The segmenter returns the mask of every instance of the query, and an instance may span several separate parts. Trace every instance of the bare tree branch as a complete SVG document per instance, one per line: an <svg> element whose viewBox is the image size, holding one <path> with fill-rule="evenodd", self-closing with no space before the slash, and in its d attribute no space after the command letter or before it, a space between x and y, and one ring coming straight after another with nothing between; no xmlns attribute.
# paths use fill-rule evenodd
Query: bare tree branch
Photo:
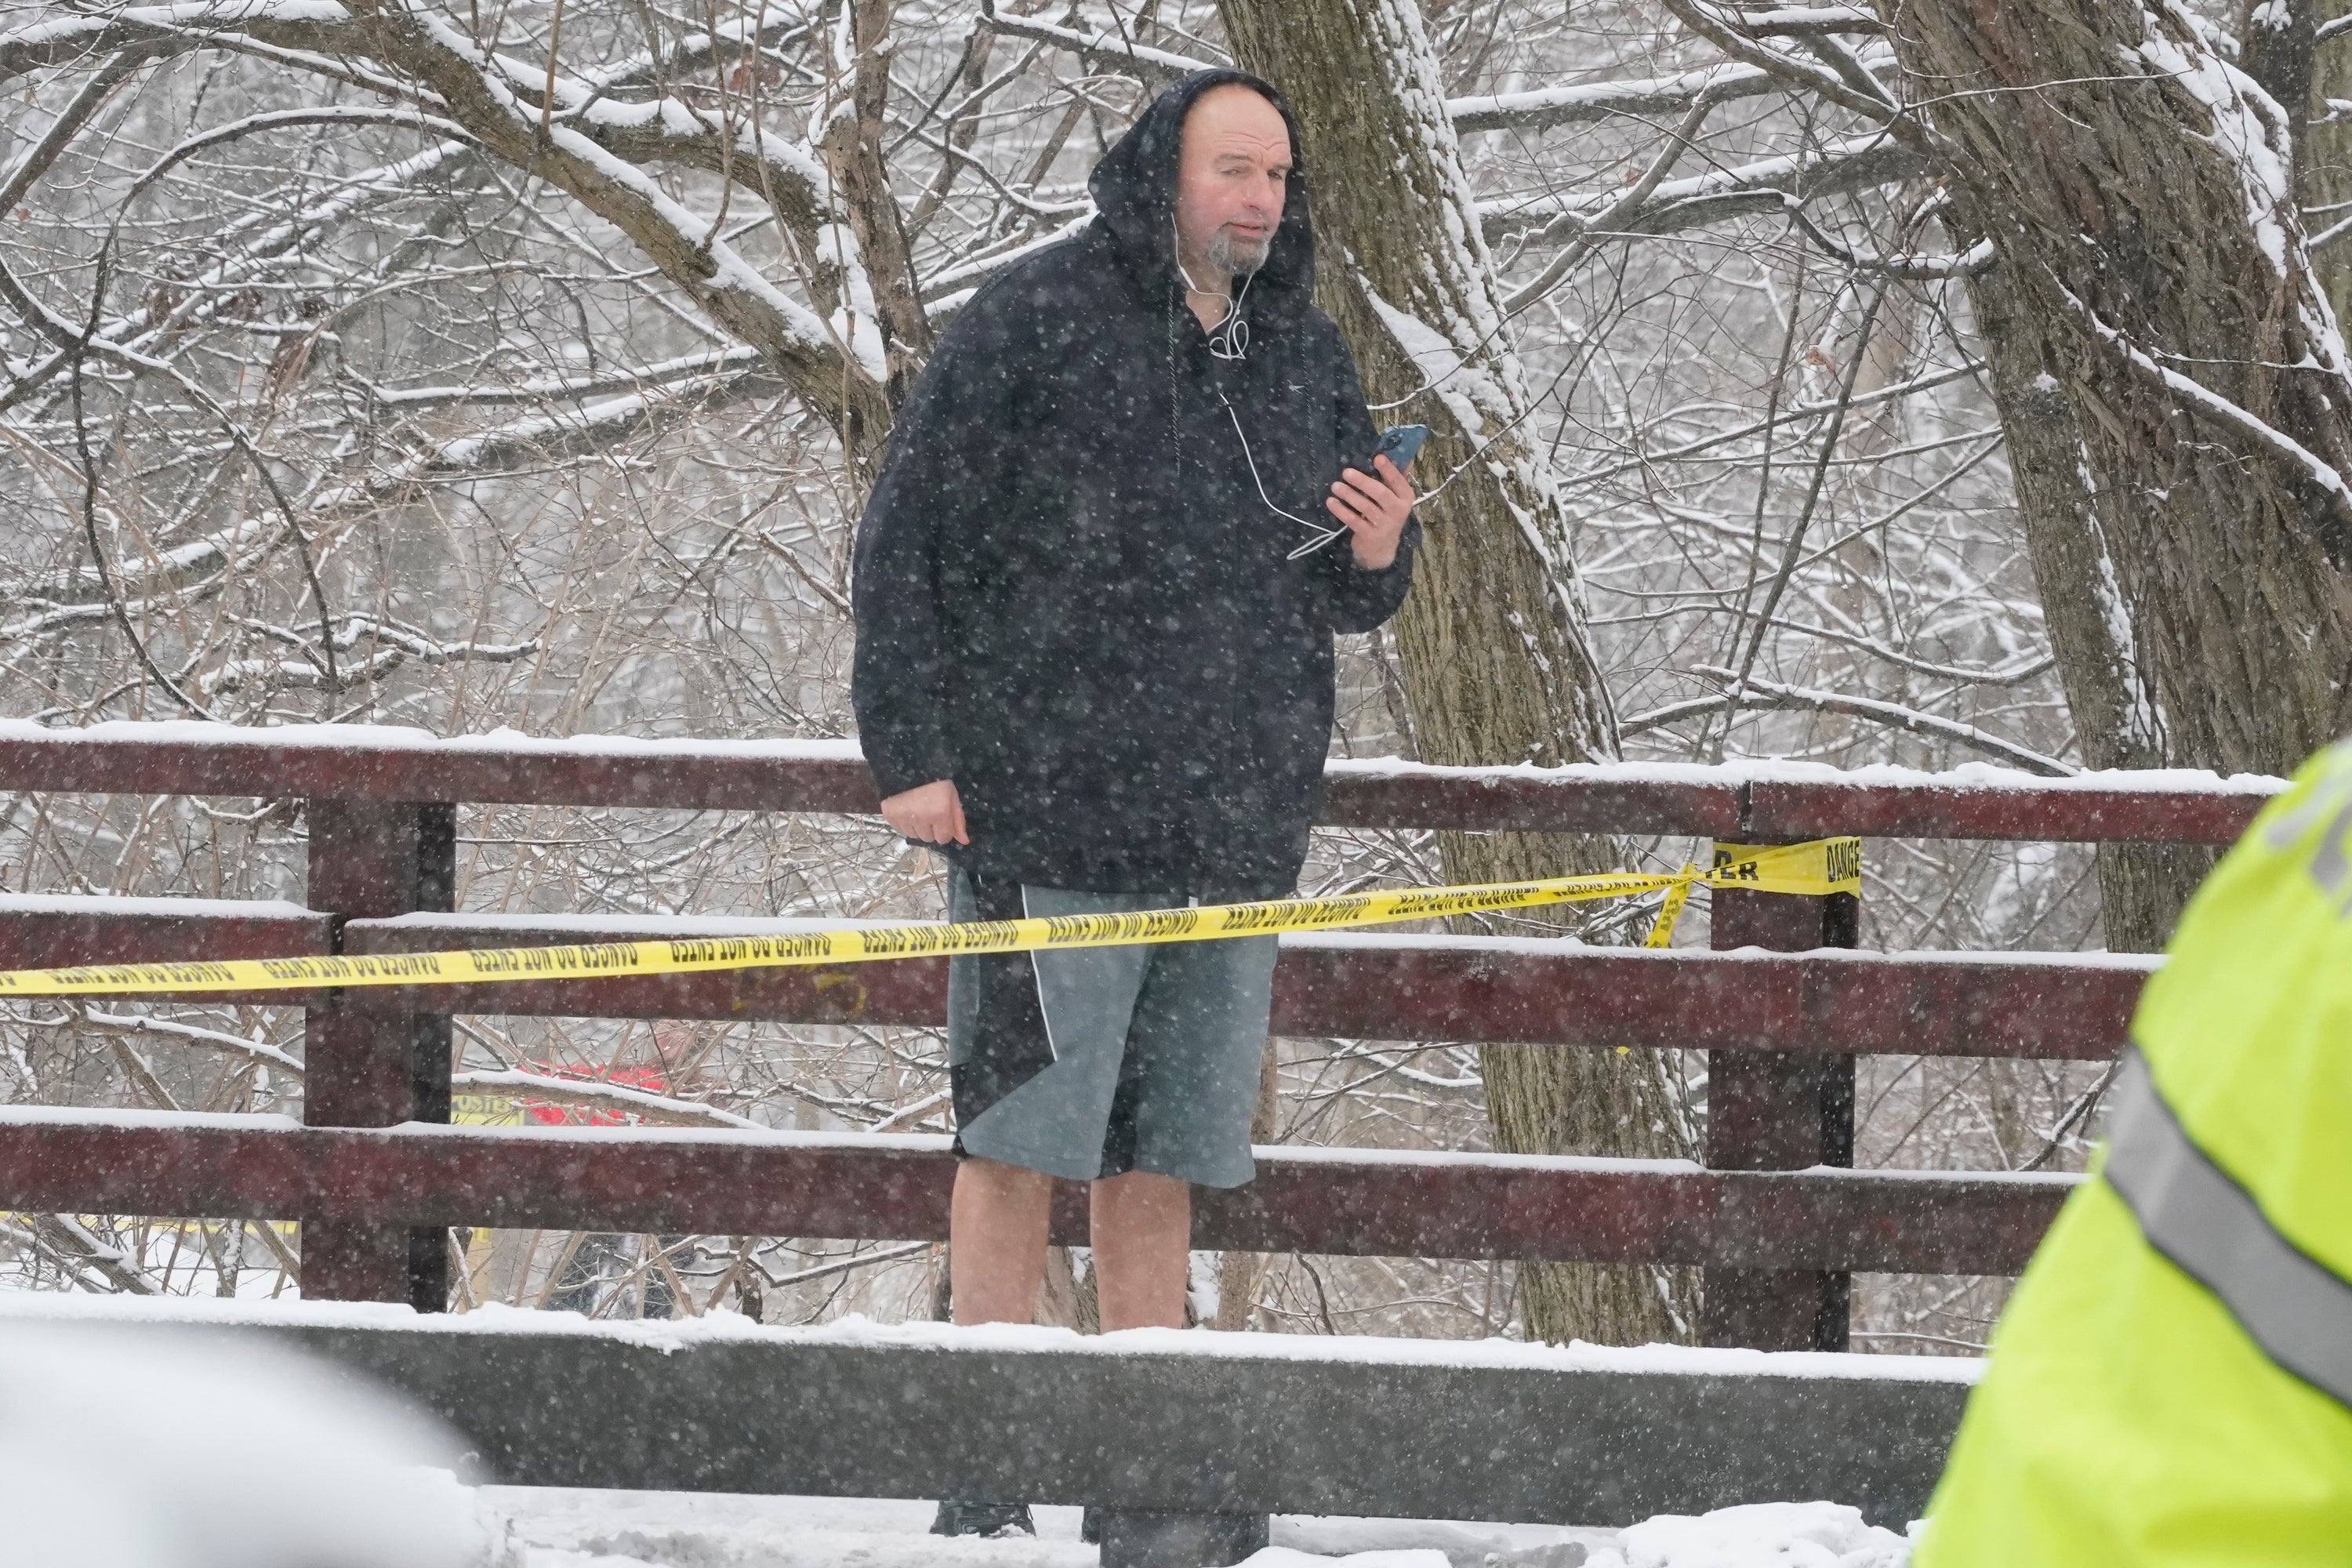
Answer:
<svg viewBox="0 0 2352 1568"><path fill-rule="evenodd" d="M25 1216L37 1241L60 1262L76 1271L86 1268L95 1272L119 1293L152 1296L163 1294L162 1287L121 1249L107 1242L70 1215L38 1214Z"/></svg>
<svg viewBox="0 0 2352 1568"><path fill-rule="evenodd" d="M0 86L31 71L76 64L95 57L131 52L151 59L216 46L222 36L248 37L268 46L330 56L346 47L352 35L348 22L321 20L317 7L291 0L220 0L209 6L161 5L123 7L113 12L59 16L0 36Z"/></svg>
<svg viewBox="0 0 2352 1568"><path fill-rule="evenodd" d="M1668 10L1693 30L1736 59L1767 71L1793 88L1804 90L1878 125L1924 155L1948 159L1952 153L1939 134L1906 111L1891 110L1884 94L1861 90L1848 84L1837 70L1804 61L1757 40L1767 33L1757 31L1741 13L1718 11L1706 0L1664 0Z"/></svg>
<svg viewBox="0 0 2352 1568"><path fill-rule="evenodd" d="M634 165L570 123L540 121L504 81L497 62L436 16L409 8L402 0L352 0L352 9L366 20L374 57L430 88L448 104L450 115L499 156L561 186L594 214L617 226L715 321L738 338L758 347L801 397L839 430L856 462L868 461L891 422L881 384L887 372L877 355L866 361L846 353L823 321L782 294Z"/></svg>
<svg viewBox="0 0 2352 1568"><path fill-rule="evenodd" d="M1704 93L1718 103L1784 91L1780 79L1756 66L1727 62L1662 77L1603 81L1450 100L1447 107L1457 133L1596 122L1620 117L1685 113Z"/></svg>
<svg viewBox="0 0 2352 1568"><path fill-rule="evenodd" d="M903 402L933 344L932 329L922 304L904 216L891 190L882 143L889 86L890 26L896 0L847 0L828 54L828 93L816 110L815 123L824 128L817 139L859 254L883 345L886 392L893 409Z"/></svg>
<svg viewBox="0 0 2352 1568"><path fill-rule="evenodd" d="M452 1089L462 1094L506 1090L551 1103L593 1110L624 1111L662 1124L767 1131L759 1123L710 1105L659 1095L614 1083L583 1080L516 1069L461 1071L451 1075Z"/></svg>
<svg viewBox="0 0 2352 1568"><path fill-rule="evenodd" d="M1612 233L1620 236L1666 236L1738 218L1783 211L1788 204L1899 183L1917 176L1931 165L1914 149L1884 134L1874 133L1826 144L1819 153L1781 154L1661 184L1637 210L1616 217ZM1489 245L1499 247L1518 233L1562 241L1600 228L1596 220L1618 203L1620 192L1600 191L1538 202L1491 202L1480 204L1480 222Z"/></svg>
<svg viewBox="0 0 2352 1568"><path fill-rule="evenodd" d="M1192 72L1211 68L1227 62L1187 57L1131 43L1122 38L1004 15L997 10L992 0L980 0L983 26L998 33L1044 43L1078 54L1092 69L1137 77L1155 91Z"/></svg>
<svg viewBox="0 0 2352 1568"><path fill-rule="evenodd" d="M1538 274L1508 296L1502 306L1505 318L1513 317L1546 294L1596 247L1597 236L1617 231L1628 218L1646 205L1675 163L1689 151L1716 100L1703 90L1647 167L1622 195L1583 224L1581 230Z"/></svg>
<svg viewBox="0 0 2352 1568"><path fill-rule="evenodd" d="M1810 40L1845 35L1874 34L1885 31L1883 21L1866 9L1853 6L1834 5L1743 11L1738 16L1742 28L1752 37L1780 37Z"/></svg>
<svg viewBox="0 0 2352 1568"><path fill-rule="evenodd" d="M2069 777L2080 771L2070 764L1966 724L1931 715L1898 704L1775 682L1751 674L1742 682L1735 670L1713 666L1694 666L1691 672L1738 689L1719 697L1676 704L1647 712L1628 722L1627 728L1653 729L1703 713L1725 711L1727 708L1822 711L1856 718L1926 737L1951 742L2044 776Z"/></svg>

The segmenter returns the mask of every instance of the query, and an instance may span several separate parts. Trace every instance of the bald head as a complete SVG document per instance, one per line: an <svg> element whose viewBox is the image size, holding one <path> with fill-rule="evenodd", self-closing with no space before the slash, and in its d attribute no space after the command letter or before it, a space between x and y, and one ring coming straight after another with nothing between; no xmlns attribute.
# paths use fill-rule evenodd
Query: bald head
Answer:
<svg viewBox="0 0 2352 1568"><path fill-rule="evenodd" d="M1261 93L1243 84L1227 83L1207 90L1192 104L1182 125L1176 184L1176 220L1180 257L1195 285L1206 289L1228 288L1235 275L1255 271L1265 261L1283 213L1292 163L1288 128L1281 111Z"/></svg>

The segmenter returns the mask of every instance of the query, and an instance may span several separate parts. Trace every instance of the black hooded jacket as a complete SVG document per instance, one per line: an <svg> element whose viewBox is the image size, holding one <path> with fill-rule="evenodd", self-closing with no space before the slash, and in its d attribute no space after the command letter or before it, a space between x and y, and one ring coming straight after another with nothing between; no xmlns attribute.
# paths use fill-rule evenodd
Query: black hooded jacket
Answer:
<svg viewBox="0 0 2352 1568"><path fill-rule="evenodd" d="M972 843L945 848L973 873L1076 889L1272 897L1290 889L1301 865L1334 715L1333 632L1370 630L1393 613L1408 589L1419 524L1409 522L1395 564L1377 573L1357 567L1345 535L1297 561L1286 558L1315 534L1267 505L1334 527L1324 498L1344 467L1368 468L1375 438L1352 361L1334 326L1311 302L1313 248L1304 182L1294 174L1267 260L1247 283L1245 357L1223 361L1183 300L1175 264L1174 190L1181 121L1202 92L1232 81L1275 92L1243 72L1197 72L1161 95L1096 166L1089 184L1098 214L1079 235L1012 266L976 293L946 332L898 417L856 542L854 700L866 761L884 796L946 777L958 784Z"/></svg>

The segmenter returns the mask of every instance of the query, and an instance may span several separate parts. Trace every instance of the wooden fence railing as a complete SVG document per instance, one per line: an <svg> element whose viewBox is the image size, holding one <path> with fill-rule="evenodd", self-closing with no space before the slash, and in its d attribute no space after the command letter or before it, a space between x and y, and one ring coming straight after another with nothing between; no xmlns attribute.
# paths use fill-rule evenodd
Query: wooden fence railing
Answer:
<svg viewBox="0 0 2352 1568"><path fill-rule="evenodd" d="M1286 941L1276 981L1276 1032L1396 1040L1514 1041L1570 1048L1681 1046L1712 1052L1706 1164L1269 1148L1254 1185L1199 1204L1196 1245L1302 1252L1698 1264L1707 1269L1706 1340L1769 1349L1843 1349L1851 1270L2003 1274L2019 1268L2074 1179L1996 1173L1853 1172L1853 1058L1881 1054L2099 1059L2115 1056L2152 959L1853 952L1856 900L1717 893L1711 952L1638 952L1457 937L1328 936ZM0 1110L0 1208L299 1219L305 1297L444 1304L451 1225L921 1240L943 1235L950 1158L939 1138L447 1127L452 1013L937 1024L945 1011L941 961L856 966L266 997L307 1008L306 1127L267 1117L160 1117L21 1107ZM112 961L400 951L702 931L725 922L611 916L547 924L453 910L457 806L477 803L857 813L876 804L851 745L429 737L382 729L112 725L65 732L0 722L0 790L305 798L310 836L307 908L169 900L0 897L0 969ZM1942 775L1769 766L1461 770L1334 763L1322 821L1355 826L1672 834L1773 843L1840 833L1938 838L2228 843L2280 785L2174 773L2042 780L1979 769ZM1056 1214L1056 1235L1081 1238L1075 1191Z"/></svg>

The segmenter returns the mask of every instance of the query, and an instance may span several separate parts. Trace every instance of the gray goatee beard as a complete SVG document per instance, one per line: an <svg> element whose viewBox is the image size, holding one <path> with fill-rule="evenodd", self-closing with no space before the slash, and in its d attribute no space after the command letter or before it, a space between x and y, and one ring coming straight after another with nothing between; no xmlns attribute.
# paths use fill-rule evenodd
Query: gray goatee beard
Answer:
<svg viewBox="0 0 2352 1568"><path fill-rule="evenodd" d="M1238 241L1221 227L1211 237L1206 247L1204 258L1213 269L1236 279L1252 274L1265 263L1269 253L1271 237L1255 242Z"/></svg>

